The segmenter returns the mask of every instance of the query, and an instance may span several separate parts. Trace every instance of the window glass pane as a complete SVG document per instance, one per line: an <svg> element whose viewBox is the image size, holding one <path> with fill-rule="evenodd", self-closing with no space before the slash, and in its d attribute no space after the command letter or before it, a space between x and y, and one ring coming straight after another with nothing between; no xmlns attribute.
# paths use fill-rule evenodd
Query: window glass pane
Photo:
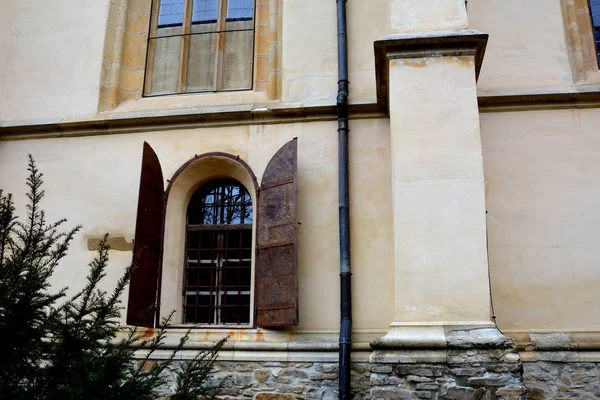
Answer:
<svg viewBox="0 0 600 400"><path fill-rule="evenodd" d="M252 85L253 47L254 31L237 31L235 32L229 32L225 33L225 48L223 64L223 90L236 90L251 89Z"/></svg>
<svg viewBox="0 0 600 400"><path fill-rule="evenodd" d="M218 181L197 190L192 197L188 206L188 211L187 216L189 225L211 225L213 224L222 225L248 224L252 223L253 214L251 197L245 188L241 185L234 181ZM209 37L214 34L198 36Z"/></svg>
<svg viewBox="0 0 600 400"><path fill-rule="evenodd" d="M215 296L203 295L193 295L189 294L185 296L185 314L184 321L187 323L202 323L207 324L214 323L214 301L211 301Z"/></svg>
<svg viewBox="0 0 600 400"><path fill-rule="evenodd" d="M150 50L154 48L153 56L148 61L147 79L151 79L148 85L149 89L148 94L154 95L159 94L177 93L180 54L181 36L175 37L154 38L149 40Z"/></svg>
<svg viewBox="0 0 600 400"><path fill-rule="evenodd" d="M233 323L240 324L249 322L249 311L250 295L224 295L222 299L223 304L221 314L222 323Z"/></svg>
<svg viewBox="0 0 600 400"><path fill-rule="evenodd" d="M211 22L216 22L218 13L218 0L193 0L192 19L192 24L199 24Z"/></svg>
<svg viewBox="0 0 600 400"><path fill-rule="evenodd" d="M600 0L590 0L589 5L590 3L590 10L592 17L593 24L595 27L600 26Z"/></svg>
<svg viewBox="0 0 600 400"><path fill-rule="evenodd" d="M206 324L247 324L250 320L252 229L243 225L252 223L252 200L245 187L233 180L219 180L208 183L196 191L192 197L188 206L188 226L184 284L184 322ZM194 225L220 225L215 227Z"/></svg>
<svg viewBox="0 0 600 400"><path fill-rule="evenodd" d="M244 20L253 19L254 15L253 0L229 0L227 6L227 21L238 20Z"/></svg>
<svg viewBox="0 0 600 400"><path fill-rule="evenodd" d="M162 0L159 7L158 24L158 29L163 27L181 25L183 21L183 10L184 0Z"/></svg>
<svg viewBox="0 0 600 400"><path fill-rule="evenodd" d="M190 35L190 40L188 56L187 81L187 86L186 90L189 92L210 91L215 91L215 85L214 76L215 64L216 42L216 33ZM212 211L211 206L206 206L204 213L205 216L203 224L209 224L214 223L212 219ZM205 200L205 204L212 204L216 199L213 195L209 195Z"/></svg>

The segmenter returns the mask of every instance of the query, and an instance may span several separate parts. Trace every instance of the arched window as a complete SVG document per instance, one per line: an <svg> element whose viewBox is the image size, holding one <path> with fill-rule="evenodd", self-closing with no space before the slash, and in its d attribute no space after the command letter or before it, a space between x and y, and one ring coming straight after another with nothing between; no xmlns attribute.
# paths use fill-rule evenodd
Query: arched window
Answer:
<svg viewBox="0 0 600 400"><path fill-rule="evenodd" d="M224 153L207 153L193 157L174 174L165 192L161 165L157 155L147 142L143 147L133 260L135 266L129 286L127 324L152 328L171 318L168 322L200 325L275 328L297 325L299 320L298 306L297 229L297 143L295 139L282 146L273 156L264 170L260 187L250 168L240 157Z"/></svg>
<svg viewBox="0 0 600 400"><path fill-rule="evenodd" d="M213 325L232 325L248 324L250 320L251 288L252 232L253 211L251 198L246 188L235 180L216 180L203 185L193 194L187 209L186 248L185 268L183 288L184 322L189 323Z"/></svg>

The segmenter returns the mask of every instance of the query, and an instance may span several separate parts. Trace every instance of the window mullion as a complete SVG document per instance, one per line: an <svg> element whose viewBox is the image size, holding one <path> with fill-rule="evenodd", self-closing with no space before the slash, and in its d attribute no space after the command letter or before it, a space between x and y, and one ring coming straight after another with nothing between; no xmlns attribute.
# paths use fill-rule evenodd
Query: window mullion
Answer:
<svg viewBox="0 0 600 400"><path fill-rule="evenodd" d="M182 93L187 91L187 74L189 55L189 48L193 7L193 0L185 0L184 5L184 11L182 29L182 33L180 51L180 59L177 92Z"/></svg>
<svg viewBox="0 0 600 400"><path fill-rule="evenodd" d="M152 39L156 37L157 33L158 22L160 5L160 0L156 0L152 2L151 7L150 24L148 36L148 42L146 58L146 67L144 85L144 93L151 93L153 69L155 49L155 45L156 39Z"/></svg>
<svg viewBox="0 0 600 400"><path fill-rule="evenodd" d="M216 289L215 294L216 294L215 323L220 324L222 321L222 313L221 306L222 308L223 282L223 268L225 259L224 252L225 252L224 247L224 233L218 233L218 249L219 249L217 257Z"/></svg>
<svg viewBox="0 0 600 400"><path fill-rule="evenodd" d="M219 0L216 31L217 30L215 59L214 72L214 81L213 85L215 90L221 90L223 86L223 65L225 46L225 32L223 32L226 28L226 24L228 0Z"/></svg>

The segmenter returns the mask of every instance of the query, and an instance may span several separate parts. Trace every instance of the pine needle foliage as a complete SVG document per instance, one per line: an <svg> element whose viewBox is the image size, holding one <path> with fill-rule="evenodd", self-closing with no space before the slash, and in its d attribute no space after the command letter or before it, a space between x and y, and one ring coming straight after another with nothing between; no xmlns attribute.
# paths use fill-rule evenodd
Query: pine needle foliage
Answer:
<svg viewBox="0 0 600 400"><path fill-rule="evenodd" d="M57 231L65 220L47 224L44 212L40 208L40 202L44 196L42 176L31 157L28 165L29 175L27 179L28 193L27 215L24 221L19 221L14 214L15 210L11 195L0 195L0 355L0 398L24 398L39 382L39 362L48 353L50 344L46 340L50 335L49 326L55 314L54 304L65 295L65 288L54 293L50 291L49 279L60 261L66 254L69 242L80 228L76 227L65 233Z"/></svg>
<svg viewBox="0 0 600 400"><path fill-rule="evenodd" d="M63 400L156 399L158 387L165 384L165 370L171 367L177 353L181 351L189 338L189 330L167 359L159 362L151 362L152 356L163 346L167 331L163 328L149 333L135 328L119 326L119 317L123 308L120 299L131 278L134 267L129 265L111 292L100 289L100 284L106 274L109 258L108 235L101 241L97 255L90 264L86 283L82 290L68 298L65 288L52 292L49 281L60 261L64 257L75 234L80 230L79 226L65 232L59 231L66 220L49 223L39 205L44 196L42 175L30 155L29 163L27 216L23 222L17 218L12 197L0 191L0 399L33 400ZM222 339L212 349L183 364L176 374L178 388L181 380L181 393L216 396L218 388L204 389L219 350L226 339ZM169 324L172 314L161 322L163 327Z"/></svg>
<svg viewBox="0 0 600 400"><path fill-rule="evenodd" d="M218 356L218 353L229 337L226 336L215 344L211 349L200 352L190 361L183 364L181 368L176 374L176 386L174 400L192 399L200 397L204 399L215 399L219 393L224 380L218 385L214 386L209 384L209 378L215 362ZM183 343L187 341L187 334Z"/></svg>

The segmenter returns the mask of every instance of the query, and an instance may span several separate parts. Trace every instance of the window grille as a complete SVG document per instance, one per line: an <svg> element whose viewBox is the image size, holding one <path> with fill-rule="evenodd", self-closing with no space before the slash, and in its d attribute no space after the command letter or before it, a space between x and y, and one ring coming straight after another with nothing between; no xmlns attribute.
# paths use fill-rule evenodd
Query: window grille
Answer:
<svg viewBox="0 0 600 400"><path fill-rule="evenodd" d="M213 325L241 325L250 323L252 239L252 224L253 214L251 197L242 185L232 180L216 181L202 187L193 195L188 207L187 218L186 259L183 290L184 314L184 323Z"/></svg>

